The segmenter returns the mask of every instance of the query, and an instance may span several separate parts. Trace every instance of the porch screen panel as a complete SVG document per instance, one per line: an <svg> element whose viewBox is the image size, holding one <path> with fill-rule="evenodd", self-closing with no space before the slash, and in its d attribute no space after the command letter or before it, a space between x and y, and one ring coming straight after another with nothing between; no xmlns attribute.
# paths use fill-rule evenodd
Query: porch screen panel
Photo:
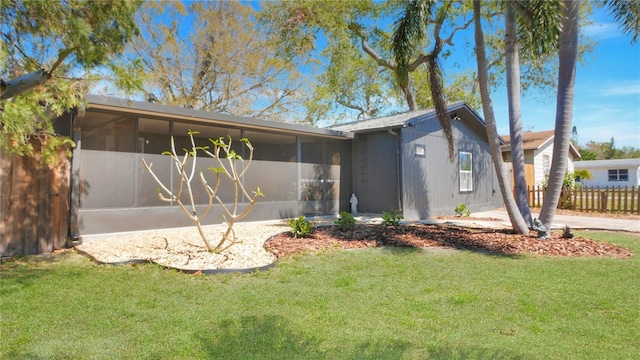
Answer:
<svg viewBox="0 0 640 360"><path fill-rule="evenodd" d="M295 136L271 133L262 131L247 131L243 134L251 143L254 148L253 161L244 179L247 191L252 191L259 187L266 197L262 198L258 202L296 201L298 192L297 140ZM245 152L247 158L249 153Z"/></svg>
<svg viewBox="0 0 640 360"><path fill-rule="evenodd" d="M134 206L136 184L135 179L136 153L131 153L90 150L83 149L81 153L80 194L80 209L126 208Z"/></svg>
<svg viewBox="0 0 640 360"><path fill-rule="evenodd" d="M79 175L80 183L80 209L126 208L134 206L135 202L136 182L136 140L135 131L137 118L129 115L116 113L93 111L88 111L82 124L80 145L81 149L80 153L81 171Z"/></svg>
<svg viewBox="0 0 640 360"><path fill-rule="evenodd" d="M268 161L254 160L245 177L245 187L250 195L258 186L265 196L257 201L262 202L291 201L296 201L298 182L297 171L298 167L296 162L288 162Z"/></svg>
<svg viewBox="0 0 640 360"><path fill-rule="evenodd" d="M138 124L137 147L136 151L140 153L136 162L138 173L136 200L136 207L163 206L167 206L171 204L160 200L158 196L158 190L159 186L150 173L143 165L142 160L143 158L148 164L152 164L152 170L161 182L166 186L171 188L171 172L172 162L170 157L166 155L160 155L165 151L169 151L171 142L170 131L170 122L166 120L161 120L145 118L138 118ZM166 193L163 194L168 197Z"/></svg>

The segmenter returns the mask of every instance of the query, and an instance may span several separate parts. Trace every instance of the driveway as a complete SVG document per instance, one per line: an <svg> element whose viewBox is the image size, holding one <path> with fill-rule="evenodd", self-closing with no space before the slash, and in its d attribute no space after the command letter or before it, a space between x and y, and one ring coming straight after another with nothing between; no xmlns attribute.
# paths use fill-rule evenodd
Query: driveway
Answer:
<svg viewBox="0 0 640 360"><path fill-rule="evenodd" d="M556 214L552 223L552 229L562 229L567 225L574 229L604 230L636 232L640 233L640 220L634 219L621 219L605 217L562 215ZM510 226L508 215L505 210L490 210L492 211L475 212L471 214L471 217L484 218L494 218L501 219L501 223ZM534 218L539 216L539 213L532 213Z"/></svg>

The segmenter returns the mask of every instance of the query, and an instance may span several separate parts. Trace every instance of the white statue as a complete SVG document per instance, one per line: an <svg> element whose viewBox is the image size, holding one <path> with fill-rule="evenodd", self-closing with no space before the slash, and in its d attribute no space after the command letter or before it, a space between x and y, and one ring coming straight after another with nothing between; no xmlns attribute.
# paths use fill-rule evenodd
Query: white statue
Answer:
<svg viewBox="0 0 640 360"><path fill-rule="evenodd" d="M359 215L358 214L357 208L358 204L358 200L355 194L352 194L351 199L350 197L351 210L351 214L355 216Z"/></svg>

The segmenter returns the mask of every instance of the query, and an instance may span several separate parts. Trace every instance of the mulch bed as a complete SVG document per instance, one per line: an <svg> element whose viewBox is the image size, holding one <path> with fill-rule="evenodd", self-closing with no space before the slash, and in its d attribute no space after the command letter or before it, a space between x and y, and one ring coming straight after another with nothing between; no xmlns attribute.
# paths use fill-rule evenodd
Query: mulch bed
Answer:
<svg viewBox="0 0 640 360"><path fill-rule="evenodd" d="M632 256L632 251L607 243L594 241L580 237L562 238L562 232L552 232L551 239L537 239L535 230L528 235L515 234L511 229L470 229L452 225L410 224L391 227L380 225L356 224L352 230L342 231L335 226L324 226L314 227L308 236L303 238L295 238L288 232L281 233L269 239L264 247L280 258L294 254L319 252L329 249L353 249L388 246L423 248L430 247L448 248L511 256L530 254L559 257L582 257L589 256L627 258Z"/></svg>

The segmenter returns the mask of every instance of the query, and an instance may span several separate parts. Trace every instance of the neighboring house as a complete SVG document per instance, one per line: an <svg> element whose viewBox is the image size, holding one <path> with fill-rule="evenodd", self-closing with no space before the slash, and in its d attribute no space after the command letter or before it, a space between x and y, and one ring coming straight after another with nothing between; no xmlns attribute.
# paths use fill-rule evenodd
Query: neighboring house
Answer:
<svg viewBox="0 0 640 360"><path fill-rule="evenodd" d="M170 148L171 137L175 139L176 149L190 148L188 130L198 131L196 145L208 145L207 138L232 137L235 151L247 158L239 139L248 137L255 149L252 166L244 179L248 191L259 187L267 197L261 198L245 220L263 220L287 218L303 215L333 215L350 209L349 201L354 192L359 200L359 211L375 213L400 209L406 219L424 219L433 216L453 213L456 206L464 202L473 212L503 206L489 150L484 122L467 104L459 103L449 106L455 140L455 158L450 162L446 142L433 110L419 111L343 125L328 129L274 122L95 95L86 95L87 107L62 116L56 122L56 133L71 136L76 143L71 161L71 182L69 232L71 237L193 225L177 206L159 201L157 193L158 186L142 164L142 158L153 165L153 170L166 185L176 189L179 176L169 157L160 154ZM205 220L204 224L221 223L222 208L216 205ZM202 210L207 199L198 182L194 182L196 202ZM217 165L212 158L198 157L198 167L205 169ZM226 204L234 201L230 192L222 189L219 195Z"/></svg>
<svg viewBox="0 0 640 360"><path fill-rule="evenodd" d="M400 208L405 219L414 220L440 215L453 214L456 206L463 203L473 211L492 209L503 204L491 159L484 121L467 104L460 102L448 106L454 138L454 160L450 160L446 141L441 127L433 110L422 110L334 126L334 130L355 132L353 143L353 190L359 199L359 208L361 212L379 213Z"/></svg>
<svg viewBox="0 0 640 360"><path fill-rule="evenodd" d="M554 130L548 131L532 132L526 132L522 134L525 163L525 173L526 181L528 186L539 186L547 182L553 154ZM576 147L572 144L570 144L568 159L568 163L567 172L574 172L574 162L581 157ZM503 135L504 143L501 147L504 161L510 163L512 162L510 136Z"/></svg>
<svg viewBox="0 0 640 360"><path fill-rule="evenodd" d="M640 158L631 158L629 159L617 159L599 160L579 161L575 162L575 169L586 170L591 174L592 179L580 179L579 183L584 186L611 187L640 186Z"/></svg>

